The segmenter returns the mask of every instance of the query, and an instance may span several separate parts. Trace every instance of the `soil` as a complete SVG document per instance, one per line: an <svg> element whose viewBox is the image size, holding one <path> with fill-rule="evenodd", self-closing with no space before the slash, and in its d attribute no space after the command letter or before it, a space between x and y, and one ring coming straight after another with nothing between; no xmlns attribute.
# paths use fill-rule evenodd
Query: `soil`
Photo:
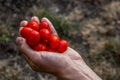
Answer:
<svg viewBox="0 0 120 80"><path fill-rule="evenodd" d="M97 62L97 59L92 59L96 57L98 48L100 48L104 46L109 38L118 38L119 41L120 39L120 6L120 1L118 0L67 0L51 0L53 1L47 0L28 0L0 0L0 15L1 13L0 20L0 70L0 80L57 80L55 76L49 74L43 73L38 73L33 71L26 62L20 53L20 52L15 41L16 37L18 36L19 22L24 19L29 20L34 14L33 12L42 8L46 9L59 16L61 16L66 19L69 23L78 25L76 26L78 27L75 26L72 31L71 37L69 38L68 39L71 47L78 51L82 56L88 65L105 80L113 80L115 76L117 78L114 80L119 80L120 75L116 76L115 75L119 73L120 74L119 70L120 70L119 66L110 66L114 64L105 61L103 62L104 59L101 58L101 61ZM104 70L105 71L107 72L105 74ZM111 72L115 71L114 72L114 73ZM99 66L101 65L102 67ZM109 69L107 68L110 67Z"/></svg>

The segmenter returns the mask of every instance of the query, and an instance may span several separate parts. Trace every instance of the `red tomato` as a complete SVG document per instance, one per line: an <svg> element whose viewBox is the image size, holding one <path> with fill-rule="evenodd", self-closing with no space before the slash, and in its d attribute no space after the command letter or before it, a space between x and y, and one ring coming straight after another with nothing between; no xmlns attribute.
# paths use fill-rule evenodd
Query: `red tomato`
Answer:
<svg viewBox="0 0 120 80"><path fill-rule="evenodd" d="M40 39L40 35L39 32L36 31L32 29L27 27L23 27L20 32L20 35L25 38L27 43L31 46L37 44L38 43Z"/></svg>
<svg viewBox="0 0 120 80"><path fill-rule="evenodd" d="M26 39L27 43L31 46L33 46L37 44L38 44L38 43L40 40L40 36L39 32L38 32L34 30L32 30L29 34L29 35Z"/></svg>
<svg viewBox="0 0 120 80"><path fill-rule="evenodd" d="M39 45L33 47L33 50L38 51L45 51L46 49L46 44L42 43L37 44Z"/></svg>
<svg viewBox="0 0 120 80"><path fill-rule="evenodd" d="M65 51L66 49L67 51L68 43L66 40L60 40L59 47L58 45L57 51L61 53Z"/></svg>
<svg viewBox="0 0 120 80"><path fill-rule="evenodd" d="M50 31L47 29L42 29L40 30L41 40L46 43L47 43L49 39L50 35Z"/></svg>
<svg viewBox="0 0 120 80"><path fill-rule="evenodd" d="M20 35L25 38L27 43L33 50L40 51L46 51L55 52L59 52L61 53L65 51L66 49L67 51L68 43L66 40L60 40L59 36L51 34L51 32L49 24L47 22L43 21L40 22L40 26L38 22L34 21L30 21L29 23L28 21L28 24L20 30Z"/></svg>
<svg viewBox="0 0 120 80"><path fill-rule="evenodd" d="M51 35L49 38L49 44L51 48L57 48L59 44L60 40L60 38L56 35Z"/></svg>
<svg viewBox="0 0 120 80"><path fill-rule="evenodd" d="M25 38L30 37L30 32L31 34L32 30L31 28L23 27L20 31L20 35Z"/></svg>
<svg viewBox="0 0 120 80"><path fill-rule="evenodd" d="M48 29L50 32L50 27L48 23L44 21L41 21L40 24L40 29Z"/></svg>
<svg viewBox="0 0 120 80"><path fill-rule="evenodd" d="M32 21L28 22L28 24L24 27L29 27L37 31L39 31L39 26L38 22L34 21Z"/></svg>

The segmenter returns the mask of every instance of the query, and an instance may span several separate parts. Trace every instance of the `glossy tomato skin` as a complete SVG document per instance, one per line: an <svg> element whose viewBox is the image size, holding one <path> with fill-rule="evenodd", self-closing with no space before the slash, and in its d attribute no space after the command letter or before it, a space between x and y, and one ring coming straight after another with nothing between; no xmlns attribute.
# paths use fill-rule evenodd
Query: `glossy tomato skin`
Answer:
<svg viewBox="0 0 120 80"><path fill-rule="evenodd" d="M25 27L21 28L20 33L21 36L25 38L27 43L33 50L38 51L42 51L57 52L62 53L67 50L68 44L69 43L65 40L60 40L59 36L52 34L51 33L50 27L48 23L44 21L41 21L40 24L38 22L34 21L30 21Z"/></svg>
<svg viewBox="0 0 120 80"><path fill-rule="evenodd" d="M46 43L47 43L51 34L49 30L47 29L41 29L39 33L40 33L41 37L41 40Z"/></svg>
<svg viewBox="0 0 120 80"><path fill-rule="evenodd" d="M46 49L46 44L42 43L40 43L32 48L34 49L32 50L39 51L45 51Z"/></svg>
<svg viewBox="0 0 120 80"><path fill-rule="evenodd" d="M49 38L49 46L52 48L57 48L59 44L60 40L60 38L56 35L51 34L51 36Z"/></svg>
<svg viewBox="0 0 120 80"><path fill-rule="evenodd" d="M28 24L24 27L28 27L34 30L39 31L39 23L35 21L32 21L28 22Z"/></svg>
<svg viewBox="0 0 120 80"><path fill-rule="evenodd" d="M27 38L26 39L27 43L31 46L33 46L39 43L40 39L40 33L34 30L33 30L28 34L31 35Z"/></svg>
<svg viewBox="0 0 120 80"><path fill-rule="evenodd" d="M31 36L29 35L32 31L32 29L27 27L23 27L20 31L20 35L25 38L27 38Z"/></svg>
<svg viewBox="0 0 120 80"><path fill-rule="evenodd" d="M48 29L50 32L50 27L48 23L44 21L41 21L39 27L40 25L40 29Z"/></svg>
<svg viewBox="0 0 120 80"><path fill-rule="evenodd" d="M58 45L57 52L63 53L62 52L66 51L68 46L68 42L65 40L60 40L59 47Z"/></svg>
<svg viewBox="0 0 120 80"><path fill-rule="evenodd" d="M40 38L40 36L39 32L36 31L32 29L27 27L23 27L20 31L20 35L25 38L27 43L31 46L35 45L39 42Z"/></svg>

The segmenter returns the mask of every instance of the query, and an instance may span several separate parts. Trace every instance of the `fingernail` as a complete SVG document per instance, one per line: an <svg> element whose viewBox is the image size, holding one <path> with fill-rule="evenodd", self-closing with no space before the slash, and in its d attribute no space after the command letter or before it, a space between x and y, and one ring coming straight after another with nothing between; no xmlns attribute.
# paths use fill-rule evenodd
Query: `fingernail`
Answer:
<svg viewBox="0 0 120 80"><path fill-rule="evenodd" d="M35 21L39 23L39 18L35 16L34 16L30 19L34 21Z"/></svg>
<svg viewBox="0 0 120 80"><path fill-rule="evenodd" d="M18 45L21 45L23 43L23 39L21 38L17 38L17 41L16 41Z"/></svg>
<svg viewBox="0 0 120 80"><path fill-rule="evenodd" d="M24 20L20 22L20 27L22 27L26 26L28 22L25 20Z"/></svg>

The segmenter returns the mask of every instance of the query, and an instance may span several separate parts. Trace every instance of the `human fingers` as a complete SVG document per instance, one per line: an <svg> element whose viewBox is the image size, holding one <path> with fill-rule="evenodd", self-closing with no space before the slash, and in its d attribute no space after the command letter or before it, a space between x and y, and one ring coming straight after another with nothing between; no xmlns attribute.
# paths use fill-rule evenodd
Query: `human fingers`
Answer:
<svg viewBox="0 0 120 80"><path fill-rule="evenodd" d="M24 20L20 22L20 27L23 27L27 25L28 21Z"/></svg>
<svg viewBox="0 0 120 80"><path fill-rule="evenodd" d="M44 17L40 20L43 21L47 22L50 26L50 27L52 34L58 35L56 30L55 29L53 25L50 21L51 20L49 20L45 17Z"/></svg>
<svg viewBox="0 0 120 80"><path fill-rule="evenodd" d="M17 43L19 48L22 53L23 54L29 57L33 62L40 61L41 57L42 56L38 56L40 55L35 51L29 47L29 46L26 42L26 40L22 37L17 37L16 42Z"/></svg>
<svg viewBox="0 0 120 80"><path fill-rule="evenodd" d="M20 23L20 27L23 27L27 25L28 21L24 20L23 19ZM39 21L38 17L34 16L31 18L31 21L35 21L39 23Z"/></svg>
<svg viewBox="0 0 120 80"><path fill-rule="evenodd" d="M31 19L31 21L35 21L39 23L40 23L39 18L35 16L34 15Z"/></svg>

